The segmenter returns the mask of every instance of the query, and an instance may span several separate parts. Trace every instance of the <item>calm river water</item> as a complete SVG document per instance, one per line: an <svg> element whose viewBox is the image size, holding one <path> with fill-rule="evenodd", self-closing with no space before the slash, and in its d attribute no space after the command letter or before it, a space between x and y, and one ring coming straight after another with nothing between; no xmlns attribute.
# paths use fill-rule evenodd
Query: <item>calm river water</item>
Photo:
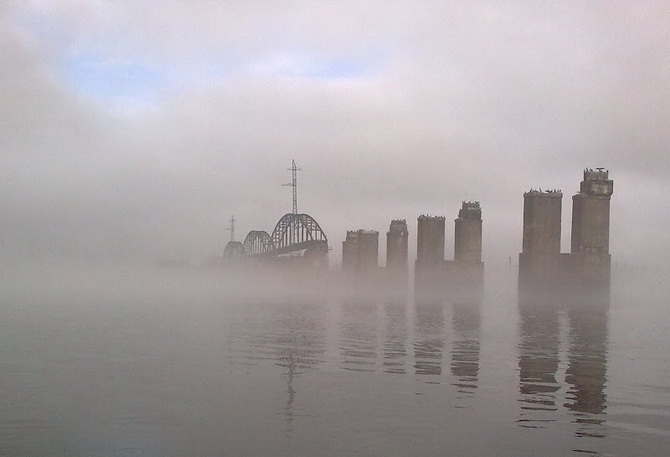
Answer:
<svg viewBox="0 0 670 457"><path fill-rule="evenodd" d="M437 300L421 302L399 296L392 299L341 299L323 295L271 297L253 290L234 293L211 275L89 271L85 272L40 271L3 271L0 313L0 456L459 456L670 455L670 287L664 277L638 275L615 281L610 311L521 310L516 304L515 275L511 270L488 271L484 303L466 306Z"/></svg>

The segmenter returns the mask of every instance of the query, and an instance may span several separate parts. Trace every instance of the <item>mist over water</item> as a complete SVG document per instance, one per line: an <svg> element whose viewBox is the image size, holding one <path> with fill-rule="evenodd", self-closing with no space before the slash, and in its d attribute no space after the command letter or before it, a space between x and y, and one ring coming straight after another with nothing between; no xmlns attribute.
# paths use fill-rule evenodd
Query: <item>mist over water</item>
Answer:
<svg viewBox="0 0 670 457"><path fill-rule="evenodd" d="M218 456L629 455L666 456L670 437L669 295L670 224L664 199L670 192L670 10L665 0L528 2L452 1L283 2L4 0L0 10L0 456ZM561 266L558 292L542 301L517 299L517 273L523 249L524 191L565 191L564 205L554 199L550 240ZM234 215L238 229L230 257L242 253L244 234L256 232L252 248L275 246L270 234L319 233L303 247L305 264L284 258L289 268L222 268ZM597 212L598 242L575 247L600 259L596 283L605 285L613 267L611 302L594 306L587 286L574 287L594 258L565 256L589 230L581 199L573 227L567 197L583 190L613 199ZM428 255L427 292L388 278L376 264L411 266L425 254L419 247L418 215L435 216L446 229ZM374 239L364 267L347 271L342 240ZM580 184L584 167L610 169L615 188ZM398 257L376 248L394 219ZM483 298L469 296L484 263L486 267ZM547 273L553 285L553 266L539 263L524 271ZM365 282L347 282L364 270ZM455 243L457 231L471 242Z"/></svg>
<svg viewBox="0 0 670 457"><path fill-rule="evenodd" d="M650 275L615 276L610 309L521 307L516 304L516 272L512 269L488 270L483 303L451 303L445 300L413 298L413 294L363 296L326 290L280 295L227 282L219 272L194 270L58 268L40 276L4 271L0 331L3 352L0 382L4 399L0 408L0 455L80 456L227 455L468 455L569 455L572 451L600 455L663 455L670 440L670 391L667 386L669 360L662 342L668 338L665 282Z"/></svg>

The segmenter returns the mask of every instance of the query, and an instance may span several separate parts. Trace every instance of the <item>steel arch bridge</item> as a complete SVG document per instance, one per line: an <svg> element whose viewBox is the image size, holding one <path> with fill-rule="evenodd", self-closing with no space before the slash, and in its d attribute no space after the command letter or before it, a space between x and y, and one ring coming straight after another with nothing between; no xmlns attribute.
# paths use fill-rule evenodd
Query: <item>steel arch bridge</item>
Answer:
<svg viewBox="0 0 670 457"><path fill-rule="evenodd" d="M306 258L328 253L328 241L324 232L316 220L308 214L302 213L287 213L277 223L271 235L265 231L253 230L248 233L243 243L244 256L252 258L261 257L271 257L302 252Z"/></svg>
<svg viewBox="0 0 670 457"><path fill-rule="evenodd" d="M306 250L319 250L324 252L328 252L328 241L324 232L316 220L308 214L302 213L287 213L277 223L272 233L271 238L274 248L272 255L279 255Z"/></svg>
<svg viewBox="0 0 670 457"><path fill-rule="evenodd" d="M260 255L273 250L273 243L269 234L265 231L252 230L248 233L243 243L245 254L248 256Z"/></svg>

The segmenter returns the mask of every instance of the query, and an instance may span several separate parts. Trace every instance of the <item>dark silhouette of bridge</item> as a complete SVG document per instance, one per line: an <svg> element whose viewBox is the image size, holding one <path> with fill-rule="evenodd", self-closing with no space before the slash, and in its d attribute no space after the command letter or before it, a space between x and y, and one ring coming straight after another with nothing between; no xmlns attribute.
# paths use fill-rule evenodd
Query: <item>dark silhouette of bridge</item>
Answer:
<svg viewBox="0 0 670 457"><path fill-rule="evenodd" d="M299 256L310 259L324 257L328 251L328 241L326 235L316 220L308 214L297 212L297 171L300 171L293 160L292 165L289 169L292 173L292 182L284 185L293 187L293 211L282 216L275 226L271 234L262 230L253 230L248 233L242 243L234 241L234 217L231 218L231 240L226 246L223 256L224 261L246 258L266 258L290 255Z"/></svg>
<svg viewBox="0 0 670 457"><path fill-rule="evenodd" d="M316 220L310 215L303 213L286 213L277 223L271 235L267 231L253 230L249 232L242 243L245 257L268 257L300 253L304 256L310 256L316 254L325 254L328 250L328 241L326 235Z"/></svg>

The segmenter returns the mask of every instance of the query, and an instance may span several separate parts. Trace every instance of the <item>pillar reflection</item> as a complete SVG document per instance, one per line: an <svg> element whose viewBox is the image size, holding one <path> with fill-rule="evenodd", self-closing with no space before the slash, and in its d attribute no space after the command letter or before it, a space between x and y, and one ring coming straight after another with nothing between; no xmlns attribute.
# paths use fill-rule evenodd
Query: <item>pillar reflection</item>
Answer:
<svg viewBox="0 0 670 457"><path fill-rule="evenodd" d="M415 374L420 375L441 375L442 371L442 363L444 343L444 302L440 300L418 299L415 304L415 320L414 363Z"/></svg>
<svg viewBox="0 0 670 457"><path fill-rule="evenodd" d="M457 381L452 384L457 387L460 393L471 394L478 387L480 346L480 334L481 322L480 305L476 303L459 303L453 305L452 325L454 333L454 340L451 352L451 371Z"/></svg>
<svg viewBox="0 0 670 457"><path fill-rule="evenodd" d="M552 309L520 307L520 338L518 347L519 385L521 414L517 422L519 426L530 428L543 428L547 422L556 422L555 413L557 409L557 401L556 394L560 387L556 379L559 362L559 317L557 311Z"/></svg>
<svg viewBox="0 0 670 457"><path fill-rule="evenodd" d="M566 372L566 382L568 386L565 406L574 416L573 422L578 425L576 436L602 437L606 436L605 420L606 406L607 361L608 343L608 316L606 310L584 310L572 309L568 312L569 330L569 342L568 365Z"/></svg>
<svg viewBox="0 0 670 457"><path fill-rule="evenodd" d="M405 374L407 370L406 368L407 348L407 296L401 296L393 300L386 300L384 304L385 326L385 330L383 346L383 369L385 373Z"/></svg>
<svg viewBox="0 0 670 457"><path fill-rule="evenodd" d="M373 300L355 300L351 299L341 305L341 332L340 343L341 365L343 369L351 371L375 371L378 353L377 341L378 335L378 325L377 302Z"/></svg>

